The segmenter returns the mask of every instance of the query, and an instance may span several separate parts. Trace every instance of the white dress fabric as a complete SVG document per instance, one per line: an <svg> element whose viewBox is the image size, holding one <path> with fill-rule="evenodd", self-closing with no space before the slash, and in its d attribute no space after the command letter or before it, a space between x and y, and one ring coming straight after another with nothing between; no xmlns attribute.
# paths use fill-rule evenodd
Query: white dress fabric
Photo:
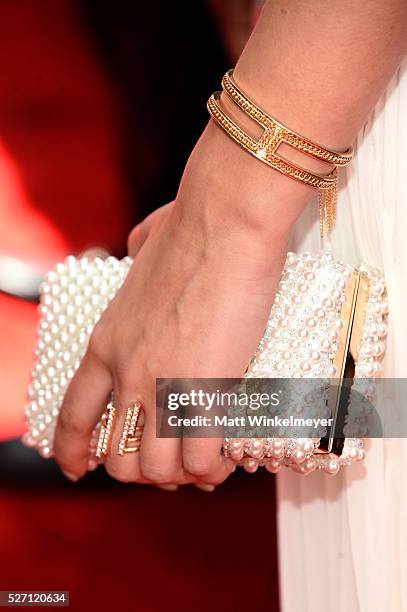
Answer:
<svg viewBox="0 0 407 612"><path fill-rule="evenodd" d="M407 439L376 439L366 442L367 456L365 462L343 469L336 477L315 473L304 477L286 470L278 475L278 536L281 598L281 612L407 612ZM391 378L402 378L407 376L407 61L404 61L384 93L357 139L355 160L343 173L343 183L339 194L337 225L324 248L331 250L340 259L353 264L363 263L381 269L385 276L389 298L389 328L382 375ZM317 252L321 249L316 206L308 207L293 232L292 250Z"/></svg>

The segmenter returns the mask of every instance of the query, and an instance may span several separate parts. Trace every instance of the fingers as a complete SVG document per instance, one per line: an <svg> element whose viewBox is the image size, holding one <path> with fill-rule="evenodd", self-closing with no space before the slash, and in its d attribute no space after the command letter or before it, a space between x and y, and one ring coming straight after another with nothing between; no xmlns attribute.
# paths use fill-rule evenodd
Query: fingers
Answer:
<svg viewBox="0 0 407 612"><path fill-rule="evenodd" d="M139 398L136 392L127 390L132 386L115 383L114 392L116 413L109 453L105 460L106 471L112 477L122 482L150 483L166 487L166 490L174 490L180 484L193 484L205 491L213 491L213 485L219 484L225 480L233 470L234 463L221 455L221 441L217 439L196 439L160 438L156 437L156 418L153 397L140 416L140 424L144 423L141 452L118 455L117 451L124 426L127 410ZM54 452L56 460L67 477L75 481L86 473L88 466L90 441L92 432L99 421L110 399L113 383L109 371L91 353L87 352L67 391L57 422L54 443Z"/></svg>
<svg viewBox="0 0 407 612"><path fill-rule="evenodd" d="M144 403L144 408L140 418L144 418L144 427L140 452L118 455L117 451L124 425L127 410L139 397L136 389L142 388L142 382L140 386L118 382L115 387L115 397L116 417L109 455L105 461L106 472L112 477L122 482L150 483L172 491L179 485L192 484L205 491L212 491L215 485L224 481L234 469L234 462L221 455L221 439L199 439L159 438L156 434L156 420L155 399L152 394Z"/></svg>
<svg viewBox="0 0 407 612"><path fill-rule="evenodd" d="M215 489L215 485L208 484L204 483L194 483L194 486L199 489L205 492L213 492ZM167 491L171 492L176 491L179 489L179 485L175 484L170 484L168 485L157 485L158 488Z"/></svg>
<svg viewBox="0 0 407 612"><path fill-rule="evenodd" d="M221 454L222 440L217 438L204 438L200 439L188 438L183 438L182 443L183 465L186 472L196 478L201 485L216 485L222 483L231 473L234 469L235 465L231 459L225 457ZM202 490L211 490L208 487Z"/></svg>
<svg viewBox="0 0 407 612"><path fill-rule="evenodd" d="M111 395L112 383L110 374L104 366L87 351L84 357L66 392L64 400L57 422L54 441L54 454L57 462L66 476L72 480L76 480L83 476L87 470L89 455L89 446L92 433L106 407Z"/></svg>
<svg viewBox="0 0 407 612"><path fill-rule="evenodd" d="M129 409L139 398L134 394L125 394L121 393L119 385L116 383L114 393L114 403L116 410L116 416L109 447L109 451L107 456L104 461L104 466L108 474L113 478L121 482L128 483L132 482L147 483L147 479L143 478L140 469L139 456L139 452L118 454L118 449L124 426L128 407ZM138 422L139 425L144 425L144 413L141 412Z"/></svg>
<svg viewBox="0 0 407 612"><path fill-rule="evenodd" d="M104 463L107 473L112 477L122 482L130 482L147 483L159 485L169 485L172 491L177 484L186 484L194 481L193 477L184 473L182 465L181 444L180 439L162 439L156 437L155 418L155 410L152 406L152 399L142 402L144 408L140 417L144 419L144 429L142 437L141 450L135 453L126 453L122 455L118 455L117 451L124 425L127 410L139 397L136 391L137 385L117 383L114 393L117 414L111 441L110 451Z"/></svg>
<svg viewBox="0 0 407 612"><path fill-rule="evenodd" d="M142 474L152 482L156 484L187 484L192 482L196 479L190 475L185 474L182 463L181 442L180 438L158 438L156 435L156 418L155 409L149 411L146 416L145 428L143 434L143 441L140 453L140 465Z"/></svg>
<svg viewBox="0 0 407 612"><path fill-rule="evenodd" d="M215 489L215 485L203 483L195 483L195 487L205 492L213 492Z"/></svg>
<svg viewBox="0 0 407 612"><path fill-rule="evenodd" d="M177 491L179 487L179 485L175 484L170 484L166 485L157 485L158 488L164 490L164 491L173 492Z"/></svg>

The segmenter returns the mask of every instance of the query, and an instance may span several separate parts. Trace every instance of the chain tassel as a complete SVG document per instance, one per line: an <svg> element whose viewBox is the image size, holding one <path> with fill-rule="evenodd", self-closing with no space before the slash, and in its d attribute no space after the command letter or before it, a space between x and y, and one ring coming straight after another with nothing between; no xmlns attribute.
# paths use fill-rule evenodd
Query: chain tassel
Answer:
<svg viewBox="0 0 407 612"><path fill-rule="evenodd" d="M337 179L337 167L347 165L352 160L353 154L352 147L343 152L332 151L289 129L259 107L242 91L233 78L233 70L226 72L222 80L222 88L225 95L248 116L263 128L263 134L257 141L248 134L230 117L221 103L220 92L216 92L209 98L207 106L212 117L223 130L237 143L244 149L263 163L273 168L286 176L317 189L319 193L319 220L321 237L330 232L334 225L336 217ZM300 166L291 162L278 154L278 148L281 143L285 143L298 150L314 158L325 162L334 166L333 170L325 176L315 174Z"/></svg>
<svg viewBox="0 0 407 612"><path fill-rule="evenodd" d="M319 217L320 235L322 239L326 233L327 235L333 229L336 219L337 186L336 180L331 186L326 189L319 189Z"/></svg>

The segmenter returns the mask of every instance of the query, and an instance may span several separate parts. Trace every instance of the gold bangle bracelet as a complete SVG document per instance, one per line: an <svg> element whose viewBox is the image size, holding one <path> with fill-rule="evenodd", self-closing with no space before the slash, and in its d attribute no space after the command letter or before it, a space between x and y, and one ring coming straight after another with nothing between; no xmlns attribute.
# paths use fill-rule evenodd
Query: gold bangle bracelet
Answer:
<svg viewBox="0 0 407 612"><path fill-rule="evenodd" d="M209 99L207 107L212 117L223 130L244 149L266 164L287 176L319 190L319 208L320 230L322 237L325 227L328 231L332 230L336 215L337 177L337 166L347 165L353 159L353 151L352 147L343 153L332 151L294 132L276 120L251 101L248 97L238 86L233 78L233 69L224 75L222 82L223 90L234 103L248 116L259 124L264 130L260 138L256 140L250 136L230 118L220 104L220 92L215 92ZM335 166L329 174L322 176L313 173L291 162L277 154L277 150L282 141L307 155Z"/></svg>

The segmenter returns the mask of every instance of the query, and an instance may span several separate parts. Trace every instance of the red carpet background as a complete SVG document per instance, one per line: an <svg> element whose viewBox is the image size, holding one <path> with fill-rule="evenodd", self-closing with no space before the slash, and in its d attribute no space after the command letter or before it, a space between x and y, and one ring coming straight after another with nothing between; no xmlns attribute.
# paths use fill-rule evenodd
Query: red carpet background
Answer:
<svg viewBox="0 0 407 612"><path fill-rule="evenodd" d="M244 609L278 611L277 569L275 557L275 529L273 477L266 473L256 476L236 475L211 495L189 487L173 494L144 486L111 485L96 475L77 485L58 484L55 476L53 488L40 483L37 488L17 488L8 486L0 492L1 589L34 590L70 590L71 608L80 611L136 610L142 612L172 611L176 612L221 610L228 612Z"/></svg>
<svg viewBox="0 0 407 612"><path fill-rule="evenodd" d="M173 494L143 486L120 485L109 480L101 470L76 485L65 482L52 462L45 462L13 440L23 429L22 411L29 377L37 318L35 304L0 293L0 590L70 590L72 609L80 611L195 611L278 610L277 564L276 560L274 478L268 474L236 474L213 494L206 494L190 487ZM131 220L141 208L124 162L124 144L128 137L122 96L81 17L79 8L87 3L70 0L4 0L0 6L0 257L14 257L44 271L65 255L98 245L119 254L123 249ZM146 161L144 173L149 169L156 152L144 149ZM178 181L164 154L171 186ZM141 182L154 184L150 177L139 176ZM157 59L161 62L162 50L157 49ZM163 203L152 200L151 207ZM106 2L100 11L113 3Z"/></svg>
<svg viewBox="0 0 407 612"><path fill-rule="evenodd" d="M120 159L121 125L120 102L115 95L115 91L78 19L74 3L66 0L19 0L0 3L0 178L0 254L26 261L42 270L50 268L57 261L70 253L76 253L90 246L102 245L113 251L124 244L130 221L129 201ZM0 440L21 433L21 408L24 404L34 337L35 307L0 295L0 397L3 405L0 414Z"/></svg>

